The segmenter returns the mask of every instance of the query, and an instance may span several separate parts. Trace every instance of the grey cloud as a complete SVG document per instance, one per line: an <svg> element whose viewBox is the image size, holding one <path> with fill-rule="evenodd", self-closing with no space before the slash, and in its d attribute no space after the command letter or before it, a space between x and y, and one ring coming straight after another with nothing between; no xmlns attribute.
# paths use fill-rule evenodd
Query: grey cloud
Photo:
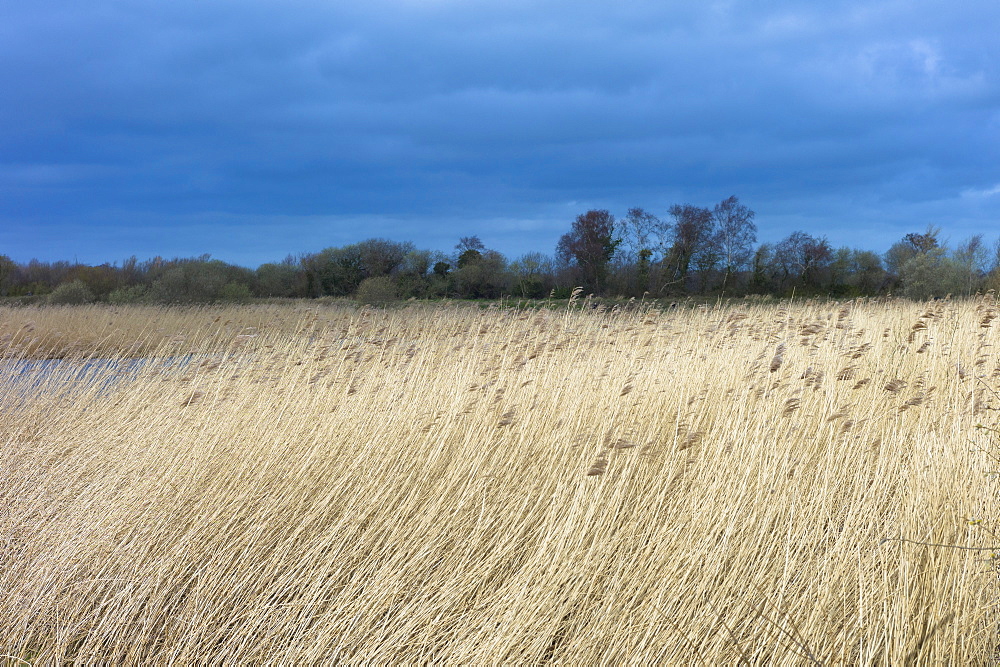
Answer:
<svg viewBox="0 0 1000 667"><path fill-rule="evenodd" d="M997 212L998 202L959 196L1000 183L1000 170L988 148L1000 139L998 47L990 29L1000 20L1000 7L980 0L946 10L930 0L804 4L797 2L644 3L491 1L474 3L379 0L369 3L272 2L150 3L106 0L78 7L45 0L4 9L0 31L0 81L11 102L1 107L0 220L46 220L47 213L93 225L109 210L152 221L174 214L209 227L222 211L252 226L256 216L299 215L302 230L322 219L354 229L349 216L380 216L426 238L459 235L464 220L490 227L549 216L572 218L561 206L569 201L621 210L630 205L667 206L675 199L706 204L734 193L757 207L763 234L767 232L766 209L774 210L777 230L796 219L786 204L831 212L817 225L905 210L917 228L951 204L970 221ZM534 223L518 231L549 251L559 234Z"/></svg>

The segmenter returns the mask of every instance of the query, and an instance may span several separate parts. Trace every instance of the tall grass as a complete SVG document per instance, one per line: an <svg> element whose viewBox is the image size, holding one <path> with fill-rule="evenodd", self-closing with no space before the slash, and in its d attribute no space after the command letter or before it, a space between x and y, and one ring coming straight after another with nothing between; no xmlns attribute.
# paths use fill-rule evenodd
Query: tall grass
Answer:
<svg viewBox="0 0 1000 667"><path fill-rule="evenodd" d="M191 355L181 367L150 364L102 382L68 382L72 371L50 370L50 382L0 395L0 436L4 453L0 483L0 652L10 661L95 663L286 662L508 664L985 663L997 650L999 580L991 551L998 499L989 442L975 425L995 422L999 377L993 302L760 305L668 311L499 311L448 307L393 310L275 307L258 310L39 309L31 337L51 341L54 354L80 340L76 355L112 339L100 354L157 356ZM15 332L7 342L8 356L47 354ZM18 310L1 313L8 333L24 330ZM105 322L117 338L81 322Z"/></svg>

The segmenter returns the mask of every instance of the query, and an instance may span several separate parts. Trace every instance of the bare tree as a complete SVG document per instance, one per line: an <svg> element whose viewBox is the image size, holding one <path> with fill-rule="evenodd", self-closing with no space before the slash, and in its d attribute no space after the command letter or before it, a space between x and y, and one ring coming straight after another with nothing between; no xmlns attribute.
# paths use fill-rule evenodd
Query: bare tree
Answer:
<svg viewBox="0 0 1000 667"><path fill-rule="evenodd" d="M628 282L627 290L640 296L651 288L651 283L654 277L652 270L656 261L662 256L670 228L669 224L662 221L655 215L639 207L629 208L626 217L619 222L624 252L616 254L616 260L619 264L618 269Z"/></svg>
<svg viewBox="0 0 1000 667"><path fill-rule="evenodd" d="M361 242L357 245L364 277L375 277L393 274L404 264L407 254L416 249L412 242L397 242L380 238L373 238Z"/></svg>
<svg viewBox="0 0 1000 667"><path fill-rule="evenodd" d="M608 210L591 210L586 213L579 215L573 223L571 231L561 237L556 250L557 258L576 267L578 275L584 287L596 292L604 285L607 274L607 266L620 242L615 236L615 218Z"/></svg>
<svg viewBox="0 0 1000 667"><path fill-rule="evenodd" d="M988 268L989 253L982 234L978 234L971 237L959 245L952 254L953 259L960 268L965 283L964 290L966 295L972 294L976 289L983 278Z"/></svg>
<svg viewBox="0 0 1000 667"><path fill-rule="evenodd" d="M940 246L939 242L940 228L929 225L923 234L917 233L909 233L904 236L903 242L911 246L917 253L924 253Z"/></svg>
<svg viewBox="0 0 1000 667"><path fill-rule="evenodd" d="M672 228L672 243L666 259L675 280L684 281L695 258L698 253L712 252L711 245L715 242L714 235L712 210L688 204L671 206L669 213L675 219Z"/></svg>
<svg viewBox="0 0 1000 667"><path fill-rule="evenodd" d="M458 244L455 247L458 252L456 259L456 265L461 268L481 260L486 249L485 245L476 235L468 237L461 237Z"/></svg>
<svg viewBox="0 0 1000 667"><path fill-rule="evenodd" d="M554 270L552 259L544 254L537 252L530 252L523 255L509 265L509 269L515 280L515 286L522 296L528 298L539 298L544 297L552 286Z"/></svg>
<svg viewBox="0 0 1000 667"><path fill-rule="evenodd" d="M739 202L738 198L734 195L722 201L713 208L713 215L721 260L725 270L723 289L727 285L732 274L745 268L749 263L753 253L753 246L756 241L757 228L754 222L755 212Z"/></svg>
<svg viewBox="0 0 1000 667"><path fill-rule="evenodd" d="M482 252L486 249L484 244L477 235L466 237L461 237L458 244L454 247L461 253L470 250L474 250Z"/></svg>
<svg viewBox="0 0 1000 667"><path fill-rule="evenodd" d="M805 285L814 286L819 283L820 274L829 264L833 257L832 249L825 237L818 238L797 230L777 244L775 248L775 261L781 268L787 281L799 279Z"/></svg>
<svg viewBox="0 0 1000 667"><path fill-rule="evenodd" d="M642 251L646 250L650 251L650 257L658 253L662 253L665 242L665 238L670 228L669 224L663 222L657 216L638 207L629 209L625 218L620 221L620 225L623 249L627 252L627 260L634 262L638 260Z"/></svg>

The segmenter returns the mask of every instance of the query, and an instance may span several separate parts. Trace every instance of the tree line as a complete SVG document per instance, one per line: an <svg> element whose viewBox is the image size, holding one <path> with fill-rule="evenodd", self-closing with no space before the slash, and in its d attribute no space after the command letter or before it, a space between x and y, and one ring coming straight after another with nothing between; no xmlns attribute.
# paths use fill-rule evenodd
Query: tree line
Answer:
<svg viewBox="0 0 1000 667"><path fill-rule="evenodd" d="M245 302L255 298L353 297L370 304L410 298L418 299L566 298L577 285L598 296L675 298L686 295L718 295L829 296L839 298L893 294L919 299L949 294L966 295L1000 287L1000 241L989 246L980 233L950 248L937 226L907 234L883 253L848 247L833 248L826 238L797 230L776 243L758 243L754 212L733 195L710 208L687 204L673 205L664 219L641 208L631 208L619 219L607 210L591 210L577 216L550 255L534 251L511 260L486 246L478 236L461 237L451 252L418 249L414 244L378 238L290 257L252 269L208 257L140 260L133 256L122 263L94 266L65 262L16 262L0 254L0 295L9 301L63 303L164 303Z"/></svg>

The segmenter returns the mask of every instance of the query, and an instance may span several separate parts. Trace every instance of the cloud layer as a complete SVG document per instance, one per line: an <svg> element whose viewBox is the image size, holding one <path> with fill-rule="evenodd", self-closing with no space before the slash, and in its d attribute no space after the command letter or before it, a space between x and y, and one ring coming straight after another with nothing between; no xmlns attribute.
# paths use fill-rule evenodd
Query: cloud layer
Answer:
<svg viewBox="0 0 1000 667"><path fill-rule="evenodd" d="M991 231L1000 211L1000 82L998 78L1000 5L977 0L947 7L932 1L831 2L809 7L796 2L628 3L543 1L381 0L365 3L236 1L143 3L133 0L97 0L84 6L43 0L0 9L0 83L7 99L0 107L0 255L109 262L131 254L212 255L249 265L378 235L444 249L469 233L512 255L534 249L549 252L575 215L594 206L618 212L638 205L663 215L672 202L711 204L734 193L757 211L762 239L776 239L797 228L829 236L832 243L882 249L905 232L938 223L954 238Z"/></svg>

